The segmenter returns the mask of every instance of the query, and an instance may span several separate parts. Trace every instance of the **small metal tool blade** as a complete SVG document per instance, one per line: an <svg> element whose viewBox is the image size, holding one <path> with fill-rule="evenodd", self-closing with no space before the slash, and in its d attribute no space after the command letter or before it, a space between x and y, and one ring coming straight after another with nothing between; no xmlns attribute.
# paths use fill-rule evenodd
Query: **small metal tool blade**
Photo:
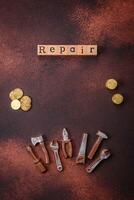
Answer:
<svg viewBox="0 0 134 200"><path fill-rule="evenodd" d="M88 134L86 133L84 133L83 136L79 151L78 155L76 159L76 160L77 165L79 163L84 164L85 163L85 159L86 155L85 157L86 152L86 148L87 144Z"/></svg>
<svg viewBox="0 0 134 200"><path fill-rule="evenodd" d="M86 151L87 142L88 134L86 133L84 133L83 136L80 148L79 153L81 155L85 155Z"/></svg>
<svg viewBox="0 0 134 200"><path fill-rule="evenodd" d="M37 139L34 137L33 138L32 136L31 141L34 146L37 144Z"/></svg>
<svg viewBox="0 0 134 200"><path fill-rule="evenodd" d="M65 141L68 141L69 140L68 136L68 132L67 132L66 128L64 128L62 133L63 137L64 142Z"/></svg>

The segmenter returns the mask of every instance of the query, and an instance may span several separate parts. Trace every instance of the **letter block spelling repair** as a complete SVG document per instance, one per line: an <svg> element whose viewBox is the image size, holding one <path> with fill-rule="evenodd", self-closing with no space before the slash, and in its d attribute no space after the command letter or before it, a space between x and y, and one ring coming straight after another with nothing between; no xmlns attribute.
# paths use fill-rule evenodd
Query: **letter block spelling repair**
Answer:
<svg viewBox="0 0 134 200"><path fill-rule="evenodd" d="M97 45L37 45L37 55L42 56L63 56L61 55L66 56L74 56L72 55L79 56L96 56L97 54Z"/></svg>

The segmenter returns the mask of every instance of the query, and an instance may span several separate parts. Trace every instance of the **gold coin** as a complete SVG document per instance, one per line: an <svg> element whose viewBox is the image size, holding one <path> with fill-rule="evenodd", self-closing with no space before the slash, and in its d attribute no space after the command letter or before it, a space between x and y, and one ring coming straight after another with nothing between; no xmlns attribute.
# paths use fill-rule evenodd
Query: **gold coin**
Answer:
<svg viewBox="0 0 134 200"><path fill-rule="evenodd" d="M29 111L31 108L31 104L28 105L27 103L27 105L21 104L21 109L24 111Z"/></svg>
<svg viewBox="0 0 134 200"><path fill-rule="evenodd" d="M114 79L108 79L106 82L105 86L107 86L105 87L111 90L114 90L117 86L118 84L116 80Z"/></svg>
<svg viewBox="0 0 134 200"><path fill-rule="evenodd" d="M23 92L21 88L18 88L14 89L14 90L10 92L9 96L11 100L18 99L19 99L23 96Z"/></svg>
<svg viewBox="0 0 134 200"><path fill-rule="evenodd" d="M9 94L9 98L12 100L16 99L15 98L14 95L14 91L11 91Z"/></svg>
<svg viewBox="0 0 134 200"><path fill-rule="evenodd" d="M14 90L14 96L17 98L15 99L19 99L23 96L23 92L21 88L17 88L15 89Z"/></svg>
<svg viewBox="0 0 134 200"><path fill-rule="evenodd" d="M12 100L11 103L11 107L13 110L17 110L21 108L20 107L21 105L19 100L15 99L16 100Z"/></svg>
<svg viewBox="0 0 134 200"><path fill-rule="evenodd" d="M26 105L27 104L31 104L32 101L30 97L28 96L23 96L20 101L22 105L23 104Z"/></svg>
<svg viewBox="0 0 134 200"><path fill-rule="evenodd" d="M116 93L118 94L114 94L112 97L112 102L115 104L121 104L122 103L124 99L123 95Z"/></svg>

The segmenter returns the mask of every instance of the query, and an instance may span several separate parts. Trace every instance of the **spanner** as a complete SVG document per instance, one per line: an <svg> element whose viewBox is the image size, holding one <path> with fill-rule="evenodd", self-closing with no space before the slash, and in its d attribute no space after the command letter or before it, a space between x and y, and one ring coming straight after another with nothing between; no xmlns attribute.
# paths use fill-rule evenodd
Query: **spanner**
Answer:
<svg viewBox="0 0 134 200"><path fill-rule="evenodd" d="M56 163L57 169L58 171L62 171L63 169L63 168L60 158L58 150L59 149L59 145L57 141L56 140L55 144L53 140L50 144L50 147L54 153Z"/></svg>
<svg viewBox="0 0 134 200"><path fill-rule="evenodd" d="M99 154L98 158L95 159L86 169L87 173L91 173L97 166L100 162L106 159L108 159L111 154L109 150L108 149L104 149L100 152L100 156Z"/></svg>

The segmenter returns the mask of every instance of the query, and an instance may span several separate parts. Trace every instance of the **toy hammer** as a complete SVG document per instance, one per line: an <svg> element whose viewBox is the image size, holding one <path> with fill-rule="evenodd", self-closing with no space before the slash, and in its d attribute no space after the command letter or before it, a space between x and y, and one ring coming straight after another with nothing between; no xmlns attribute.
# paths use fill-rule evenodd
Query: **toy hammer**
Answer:
<svg viewBox="0 0 134 200"><path fill-rule="evenodd" d="M49 162L49 157L48 152L45 146L44 141L42 136L37 136L39 137L32 137L31 140L32 144L35 146L38 144L40 144L43 152L44 152L45 158L45 163L48 164L49 164L50 160Z"/></svg>
<svg viewBox="0 0 134 200"><path fill-rule="evenodd" d="M98 137L91 150L89 153L88 158L91 159L92 159L95 154L103 139L107 139L108 137L106 134L100 131L98 131L96 135L98 136Z"/></svg>

